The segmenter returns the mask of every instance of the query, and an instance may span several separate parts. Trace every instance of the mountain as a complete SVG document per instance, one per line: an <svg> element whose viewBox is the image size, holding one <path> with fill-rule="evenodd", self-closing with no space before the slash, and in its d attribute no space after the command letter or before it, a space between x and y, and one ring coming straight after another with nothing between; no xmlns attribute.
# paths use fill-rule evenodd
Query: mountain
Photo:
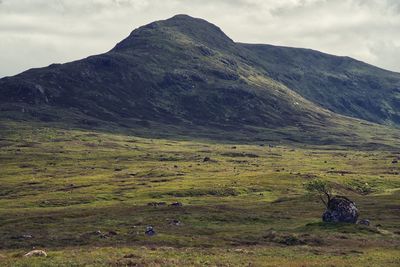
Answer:
<svg viewBox="0 0 400 267"><path fill-rule="evenodd" d="M284 139L312 143L317 142L328 143L346 138L353 141L362 135L365 127L378 127L372 124L344 116L345 115L381 123L399 124L399 89L400 74L384 71L348 58L340 58L308 50L235 43L216 26L205 21L184 15L178 15L170 19L155 22L137 29L107 53L64 64L54 64L44 68L32 69L12 77L0 79L0 103L1 117L14 120L36 120L48 122L62 122L80 126L95 127L111 126L162 132L175 128L178 133L190 132L207 136L214 134L221 136L244 136L248 138ZM348 127L362 128L349 134Z"/></svg>

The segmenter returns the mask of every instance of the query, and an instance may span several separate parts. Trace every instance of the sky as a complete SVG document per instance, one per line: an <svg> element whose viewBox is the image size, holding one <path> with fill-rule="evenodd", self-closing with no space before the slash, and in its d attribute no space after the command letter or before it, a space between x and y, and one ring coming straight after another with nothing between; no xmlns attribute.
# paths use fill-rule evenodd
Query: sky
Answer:
<svg viewBox="0 0 400 267"><path fill-rule="evenodd" d="M205 19L217 25L235 41L249 43L259 43L310 48L332 54L352 57L389 70L400 72L400 0L0 0L0 77L14 75L30 68L47 66L52 63L62 63L109 51L118 42L129 35L131 31L138 27L156 20L166 19L177 14L184 14Z"/></svg>

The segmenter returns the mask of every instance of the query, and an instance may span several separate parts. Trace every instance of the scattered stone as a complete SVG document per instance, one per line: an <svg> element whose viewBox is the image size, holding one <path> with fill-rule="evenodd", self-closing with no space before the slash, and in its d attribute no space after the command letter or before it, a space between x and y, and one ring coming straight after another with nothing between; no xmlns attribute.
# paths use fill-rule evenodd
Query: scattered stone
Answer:
<svg viewBox="0 0 400 267"><path fill-rule="evenodd" d="M208 162L212 160L208 157L204 157L203 162Z"/></svg>
<svg viewBox="0 0 400 267"><path fill-rule="evenodd" d="M169 205L171 206L177 207L181 207L184 205L180 202L174 202Z"/></svg>
<svg viewBox="0 0 400 267"><path fill-rule="evenodd" d="M100 238L105 238L109 237L108 234L105 234L103 233L99 230L96 231L87 233L86 233L81 236L85 237L96 236Z"/></svg>
<svg viewBox="0 0 400 267"><path fill-rule="evenodd" d="M24 257L47 257L47 253L45 251L41 250L35 250L31 251L25 254Z"/></svg>
<svg viewBox="0 0 400 267"><path fill-rule="evenodd" d="M149 206L157 207L160 206L165 206L166 204L166 202L151 202L146 204Z"/></svg>
<svg viewBox="0 0 400 267"><path fill-rule="evenodd" d="M140 257L134 254L129 254L122 257L125 258L137 258Z"/></svg>
<svg viewBox="0 0 400 267"><path fill-rule="evenodd" d="M99 235L99 238L105 239L109 237L110 236L106 233L102 233L101 231L96 231L95 233L98 237Z"/></svg>
<svg viewBox="0 0 400 267"><path fill-rule="evenodd" d="M356 223L358 218L359 214L358 210L354 202L347 198L342 196L336 196L329 201L327 206L327 210L323 213L322 220L325 222L339 222L352 223Z"/></svg>
<svg viewBox="0 0 400 267"><path fill-rule="evenodd" d="M280 238L281 239L277 242L288 246L305 245L307 243L304 240L296 236L297 235L289 234L291 235L286 235Z"/></svg>
<svg viewBox="0 0 400 267"><path fill-rule="evenodd" d="M240 249L234 249L233 251L237 253L248 253L248 251L244 249L242 249L238 248Z"/></svg>
<svg viewBox="0 0 400 267"><path fill-rule="evenodd" d="M181 225L181 222L178 220L175 219L171 221L170 224L170 225L179 226Z"/></svg>
<svg viewBox="0 0 400 267"><path fill-rule="evenodd" d="M153 227L154 226L147 226L146 229L145 234L148 236L154 236L156 233Z"/></svg>
<svg viewBox="0 0 400 267"><path fill-rule="evenodd" d="M108 236L115 236L119 234L115 231L111 230L108 232Z"/></svg>
<svg viewBox="0 0 400 267"><path fill-rule="evenodd" d="M358 224L368 226L370 226L370 220L366 219L361 219L363 220L359 220L358 223Z"/></svg>

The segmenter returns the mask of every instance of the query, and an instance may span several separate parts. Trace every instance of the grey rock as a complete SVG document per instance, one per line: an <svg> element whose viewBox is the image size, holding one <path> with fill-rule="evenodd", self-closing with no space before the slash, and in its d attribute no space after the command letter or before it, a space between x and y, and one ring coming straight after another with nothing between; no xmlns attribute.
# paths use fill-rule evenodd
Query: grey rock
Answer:
<svg viewBox="0 0 400 267"><path fill-rule="evenodd" d="M323 213L322 220L325 222L339 222L352 223L356 223L358 218L359 214L358 210L354 202L349 199L345 197L340 196L336 196L329 201L326 211Z"/></svg>

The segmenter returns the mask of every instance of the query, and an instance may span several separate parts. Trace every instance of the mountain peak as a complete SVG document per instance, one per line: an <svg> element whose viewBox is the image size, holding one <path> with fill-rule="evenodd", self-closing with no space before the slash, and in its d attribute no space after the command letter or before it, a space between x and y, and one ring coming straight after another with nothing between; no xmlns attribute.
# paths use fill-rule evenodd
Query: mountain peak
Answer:
<svg viewBox="0 0 400 267"><path fill-rule="evenodd" d="M179 14L167 19L154 22L151 23L134 30L128 37L119 43L117 45L114 50L128 49L134 47L141 40L152 40L153 43L169 37L175 38L178 34L184 35L194 41L215 48L220 48L225 49L230 46L234 45L234 42L217 26L203 19L191 17L191 16L183 14Z"/></svg>
<svg viewBox="0 0 400 267"><path fill-rule="evenodd" d="M166 20L204 20L202 19L196 18L186 14L178 14L176 15L175 15L172 17Z"/></svg>

